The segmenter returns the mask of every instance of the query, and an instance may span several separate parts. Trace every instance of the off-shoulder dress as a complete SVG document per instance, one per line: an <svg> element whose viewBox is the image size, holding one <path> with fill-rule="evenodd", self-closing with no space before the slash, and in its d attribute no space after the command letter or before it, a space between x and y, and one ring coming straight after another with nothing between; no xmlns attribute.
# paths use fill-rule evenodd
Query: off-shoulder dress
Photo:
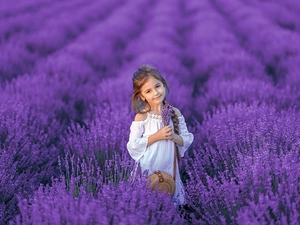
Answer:
<svg viewBox="0 0 300 225"><path fill-rule="evenodd" d="M136 170L139 162L143 174L147 174L149 175L155 172L155 170L159 170L168 173L174 177L174 145L175 143L171 140L162 140L158 141L147 147L148 141L149 136L155 133L163 127L162 117L159 115L152 114L148 112L147 118L143 121L133 121L130 127L130 133L129 140L127 144L127 148L131 157L135 160L136 164ZM193 134L188 131L183 115L178 116L179 124L178 126L179 130L179 134L183 139L183 146L180 146L177 144L180 156L183 157L185 153L191 144L193 142L194 138ZM183 185L181 180L177 162L176 175L176 181L175 179L176 187L175 192L173 198L174 204L185 204L184 192ZM171 119L170 124L173 130L175 128ZM136 176L137 172L133 171L133 176Z"/></svg>

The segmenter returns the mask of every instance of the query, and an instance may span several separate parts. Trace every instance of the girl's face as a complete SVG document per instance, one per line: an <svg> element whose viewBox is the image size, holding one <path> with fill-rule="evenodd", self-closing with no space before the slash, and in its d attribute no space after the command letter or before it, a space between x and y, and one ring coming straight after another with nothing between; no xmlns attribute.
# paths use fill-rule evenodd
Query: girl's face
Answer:
<svg viewBox="0 0 300 225"><path fill-rule="evenodd" d="M143 101L147 100L148 103L152 106L156 106L161 104L165 98L166 93L165 88L163 84L160 80L158 80L152 76L150 76L148 80L141 88L141 92L140 96Z"/></svg>

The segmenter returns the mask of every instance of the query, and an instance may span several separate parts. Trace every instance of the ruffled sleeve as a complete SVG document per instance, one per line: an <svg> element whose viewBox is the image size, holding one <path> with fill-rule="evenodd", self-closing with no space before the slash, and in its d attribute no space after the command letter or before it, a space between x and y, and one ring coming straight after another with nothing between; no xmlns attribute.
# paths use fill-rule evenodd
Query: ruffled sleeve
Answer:
<svg viewBox="0 0 300 225"><path fill-rule="evenodd" d="M178 127L179 129L179 134L183 139L183 146L180 146L177 144L180 155L182 158L184 155L184 154L188 148L189 148L192 143L194 139L194 135L188 131L185 121L184 117L182 115L178 117L179 123Z"/></svg>
<svg viewBox="0 0 300 225"><path fill-rule="evenodd" d="M147 147L148 141L148 137L143 137L144 131L144 121L133 121L130 128L130 133L129 140L127 144L127 148L131 157L137 162L139 161L141 157L145 154Z"/></svg>

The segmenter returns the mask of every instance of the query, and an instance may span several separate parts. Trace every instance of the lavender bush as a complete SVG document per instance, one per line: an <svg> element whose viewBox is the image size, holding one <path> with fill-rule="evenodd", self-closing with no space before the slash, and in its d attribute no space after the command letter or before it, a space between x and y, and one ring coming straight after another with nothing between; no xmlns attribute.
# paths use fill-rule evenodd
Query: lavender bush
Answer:
<svg viewBox="0 0 300 225"><path fill-rule="evenodd" d="M0 71L2 81L11 79L18 76L23 73L31 72L35 64L42 58L43 58L66 45L77 37L86 30L88 25L90 25L99 18L102 19L108 14L113 7L117 5L115 1L113 3L107 2L95 3L86 7L80 7L73 9L77 15L75 18L77 18L76 23L72 14L63 11L61 15L56 15L50 19L44 18L47 20L45 27L41 27L39 31L23 35L19 35L5 43L1 47L5 53L2 56ZM27 26L34 18L31 18L26 25ZM17 54L11 54L17 52Z"/></svg>
<svg viewBox="0 0 300 225"><path fill-rule="evenodd" d="M28 4L22 8L20 7L19 12L16 8L10 11L8 9L4 12L2 12L4 19L2 20L3 24L0 35L3 39L7 41L15 35L24 35L42 28L41 27L43 21L48 19L52 17L54 13L58 15L66 10L70 10L75 9L76 6L84 6L81 1L71 4L67 2L62 4L58 2L52 2L52 6L50 0L47 4L44 0L44 8L34 0L32 5ZM32 19L38 20L30 26L26 25L32 21ZM12 6L5 5L12 9ZM18 6L21 6L21 2L20 1Z"/></svg>
<svg viewBox="0 0 300 225"><path fill-rule="evenodd" d="M5 211L2 211L0 221L5 222L12 218L19 210L15 207L17 202L16 196L17 194L25 198L31 195L37 186L41 183L49 183L51 176L55 175L55 169L54 165L56 160L53 156L58 155L57 149L50 145L50 140L45 130L40 127L46 121L41 121L27 104L17 103L10 101L6 101L2 97L1 108L0 148L1 176L0 183L1 205L5 204Z"/></svg>
<svg viewBox="0 0 300 225"><path fill-rule="evenodd" d="M224 5L218 1L214 1L216 7L228 16L228 20L237 22L234 25L234 29L243 39L244 44L266 64L266 71L273 77L275 84L276 82L280 86L285 82L291 85L296 83L293 79L293 83L289 83L289 74L296 70L297 66L296 66L299 61L299 40L299 35L287 30L281 29L273 24L261 14L258 10L239 1L230 1L230 4ZM245 17L248 19L239 19ZM292 40L289 42L285 41L287 40Z"/></svg>
<svg viewBox="0 0 300 225"><path fill-rule="evenodd" d="M62 142L61 150L62 148L64 150L65 154L72 155L88 160L90 158L94 159L96 165L101 169L102 173L103 183L117 183L121 180L128 180L130 177L130 173L133 168L134 162L130 157L126 149L127 137L129 134L128 126L130 126L130 113L126 111L126 107L122 112L113 110L108 107L108 105L103 105L106 109L99 110L96 114L95 120L90 123L87 127L81 127L76 124L72 124L65 135L61 136ZM128 119L124 120L125 114Z"/></svg>
<svg viewBox="0 0 300 225"><path fill-rule="evenodd" d="M52 2L53 5L53 2L49 0L41 2L37 2L34 0L28 0L30 1L22 2L19 1L17 5L16 4L15 5L16 1L8 2L7 3L2 5L0 12L1 12L1 17L6 18L10 17L15 16L22 13L36 9L38 9L49 6L50 6Z"/></svg>
<svg viewBox="0 0 300 225"><path fill-rule="evenodd" d="M299 14L300 10L300 6L299 2L294 1L292 0L288 0L284 2L280 2L279 0L275 0L274 3L281 4L282 4L283 8L285 8L290 11L292 12L290 13L296 13L298 12Z"/></svg>
<svg viewBox="0 0 300 225"><path fill-rule="evenodd" d="M276 24L285 29L286 29L299 32L300 30L299 23L300 19L298 14L296 13L277 3L277 4L273 2L255 1L247 1L248 4L252 5L257 8L262 10L267 13L268 18L269 18ZM280 17L277 16L280 14Z"/></svg>
<svg viewBox="0 0 300 225"><path fill-rule="evenodd" d="M41 185L32 198L19 200L19 206L21 213L12 223L19 224L27 224L31 223L36 224L42 223L67 224L108 224L133 223L137 222L145 224L155 224L159 223L168 224L176 223L183 224L185 223L184 219L180 216L180 212L174 207L170 197L162 193L158 194L150 191L150 187L145 189L145 179L130 182L122 180L116 185L112 183L107 184L102 181L103 174L101 170L94 162L92 158L88 161L76 159L75 157L66 155L64 159L60 160L61 175L58 179L52 180L52 186L47 186Z"/></svg>
<svg viewBox="0 0 300 225"><path fill-rule="evenodd" d="M227 106L228 108L215 113L212 118L207 118L200 128L198 139L202 140L197 147L198 151L186 163L188 174L187 188L192 203L198 212L199 220L208 223L240 223L244 220L265 223L280 220L290 222L295 220L300 213L296 206L299 191L296 187L300 177L300 171L296 167L299 163L300 157L298 149L300 127L292 121L298 120L298 113L292 110L279 112L268 106L255 104L248 107L244 105ZM281 207L282 202L263 206L261 200L257 200L259 195L263 198L270 197L280 199L283 190L289 190L288 198L289 206ZM243 211L243 217L239 215L239 210ZM277 212L274 216L271 212Z"/></svg>
<svg viewBox="0 0 300 225"><path fill-rule="evenodd" d="M62 224L130 224L134 223L149 224L184 224L184 220L179 215L175 208L172 204L170 198L162 195L156 195L145 188L143 183L135 183L134 185L130 183L121 183L117 186L113 187L105 185L99 193L97 198L95 198L81 188L78 197L73 197L72 193L66 192L63 181L54 181L52 187L40 187L36 192L33 199L20 201L21 216L16 217L15 224L39 224L43 223Z"/></svg>

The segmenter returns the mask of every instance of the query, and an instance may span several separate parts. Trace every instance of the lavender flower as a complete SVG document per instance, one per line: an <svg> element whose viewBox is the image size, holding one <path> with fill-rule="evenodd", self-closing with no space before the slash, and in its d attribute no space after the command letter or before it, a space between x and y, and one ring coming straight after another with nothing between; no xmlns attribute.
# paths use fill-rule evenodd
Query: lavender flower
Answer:
<svg viewBox="0 0 300 225"><path fill-rule="evenodd" d="M167 103L163 106L161 114L162 116L163 124L164 126L168 126L170 122L171 117L173 112L173 107Z"/></svg>

